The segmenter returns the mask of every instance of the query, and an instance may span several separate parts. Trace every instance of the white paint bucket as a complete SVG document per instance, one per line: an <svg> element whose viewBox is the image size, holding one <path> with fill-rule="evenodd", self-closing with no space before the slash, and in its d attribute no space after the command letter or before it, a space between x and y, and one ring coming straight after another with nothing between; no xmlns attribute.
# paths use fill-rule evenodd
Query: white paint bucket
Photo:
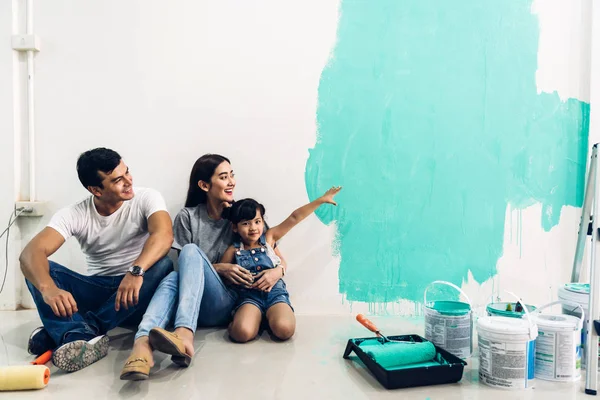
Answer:
<svg viewBox="0 0 600 400"><path fill-rule="evenodd" d="M535 379L535 340L538 335L537 327L532 321L525 305L524 308L528 319L521 319L491 316L480 318L477 322L477 326L479 350L479 378L482 383L493 387L505 389L524 389L534 387Z"/></svg>
<svg viewBox="0 0 600 400"><path fill-rule="evenodd" d="M562 309L564 314L571 315L579 318L582 317L581 310L583 308L583 326L581 332L581 343L580 348L582 356L581 361L582 368L585 368L586 362L586 353L585 349L587 334L589 323L589 314L588 310L589 304L589 284L572 283L568 283L558 289L558 299L563 302ZM580 308L573 305L572 303L577 304ZM598 368L600 371L600 362Z"/></svg>
<svg viewBox="0 0 600 400"><path fill-rule="evenodd" d="M532 318L538 327L538 336L536 340L535 373L536 378L553 381L574 381L580 379L581 375L581 331L583 323L583 316L579 318L575 316L565 315L540 314L541 310L559 304L566 304L562 301L556 301L542 307L532 314ZM581 309L581 315L584 310L577 304L569 303Z"/></svg>
<svg viewBox="0 0 600 400"><path fill-rule="evenodd" d="M449 282L441 281L434 281L425 289L424 296L424 304L425 338L439 347L462 359L468 358L472 354L473 318L471 302L466 294L457 286ZM456 301L427 301L427 292L434 284L441 284L453 287L463 295L466 299L467 303Z"/></svg>

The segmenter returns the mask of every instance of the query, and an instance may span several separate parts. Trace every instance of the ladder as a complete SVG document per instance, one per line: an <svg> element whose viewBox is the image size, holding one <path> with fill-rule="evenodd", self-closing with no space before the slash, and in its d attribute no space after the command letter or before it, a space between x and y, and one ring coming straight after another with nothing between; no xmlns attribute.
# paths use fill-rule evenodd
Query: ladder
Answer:
<svg viewBox="0 0 600 400"><path fill-rule="evenodd" d="M586 373L585 394L596 395L598 384L598 345L600 325L600 273L597 269L597 249L600 244L600 238L598 229L600 213L600 188L598 170L598 142L592 148L581 219L571 279L572 284L579 282L585 247L586 238L591 235L591 254L589 262L590 268L590 289L587 320L590 322L586 324Z"/></svg>

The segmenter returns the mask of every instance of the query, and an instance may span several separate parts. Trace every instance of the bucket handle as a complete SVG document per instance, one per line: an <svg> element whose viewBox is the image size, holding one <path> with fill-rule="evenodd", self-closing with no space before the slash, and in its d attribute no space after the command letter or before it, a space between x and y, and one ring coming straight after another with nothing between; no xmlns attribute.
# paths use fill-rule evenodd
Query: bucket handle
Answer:
<svg viewBox="0 0 600 400"><path fill-rule="evenodd" d="M450 282L437 280L439 281L434 281L429 284L426 288L424 294L424 305L427 306L427 293L430 288L435 284L441 284L449 286L455 289L465 297L471 309L472 309L472 305L470 300L466 293L456 285Z"/></svg>
<svg viewBox="0 0 600 400"><path fill-rule="evenodd" d="M532 341L533 340L534 340L532 332L533 325L534 325L531 319L531 315L527 308L524 301L518 296L512 292L505 290L505 292L509 294L515 298L522 306L524 310L527 317L527 319L529 323L529 335Z"/></svg>
<svg viewBox="0 0 600 400"><path fill-rule="evenodd" d="M581 317L579 318L578 329L579 330L581 330L583 326L583 321L585 313L582 306L581 305L574 302L567 301L563 300L559 300L547 304L539 308L532 313L535 314L541 314L541 310L542 310L555 305L562 304L573 306L576 306L573 310L576 308L580 308L581 312Z"/></svg>

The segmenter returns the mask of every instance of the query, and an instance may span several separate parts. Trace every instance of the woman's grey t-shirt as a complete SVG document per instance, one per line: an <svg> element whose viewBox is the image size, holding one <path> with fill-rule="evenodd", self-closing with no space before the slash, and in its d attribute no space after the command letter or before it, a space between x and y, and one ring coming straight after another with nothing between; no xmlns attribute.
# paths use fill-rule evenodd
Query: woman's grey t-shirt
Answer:
<svg viewBox="0 0 600 400"><path fill-rule="evenodd" d="M207 256L212 263L219 263L221 258L228 246L232 244L233 234L230 221L225 219L215 220L211 219L208 215L206 204L200 204L195 207L187 207L182 209L175 218L173 227L174 237L172 248L180 250L187 244L196 244Z"/></svg>

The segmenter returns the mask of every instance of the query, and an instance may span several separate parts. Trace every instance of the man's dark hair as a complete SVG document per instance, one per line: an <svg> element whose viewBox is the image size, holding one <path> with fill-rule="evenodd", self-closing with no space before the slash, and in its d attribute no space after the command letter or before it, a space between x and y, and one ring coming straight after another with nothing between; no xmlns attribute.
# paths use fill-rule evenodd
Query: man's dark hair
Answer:
<svg viewBox="0 0 600 400"><path fill-rule="evenodd" d="M77 160L77 171L79 179L82 184L86 189L90 186L97 186L103 189L102 180L98 172L101 171L106 174L110 174L119 164L121 160L121 156L116 152L110 149L104 148L96 148L82 153Z"/></svg>

